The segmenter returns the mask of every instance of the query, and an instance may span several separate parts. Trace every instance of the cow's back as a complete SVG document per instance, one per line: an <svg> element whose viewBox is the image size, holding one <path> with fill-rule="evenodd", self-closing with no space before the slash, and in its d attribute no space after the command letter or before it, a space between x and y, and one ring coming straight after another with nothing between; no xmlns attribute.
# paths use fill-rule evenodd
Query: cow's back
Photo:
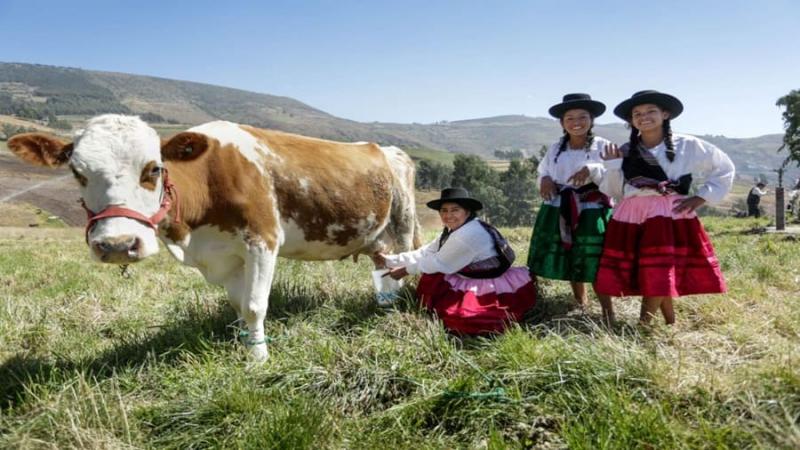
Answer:
<svg viewBox="0 0 800 450"><path fill-rule="evenodd" d="M280 132L243 126L245 130L254 135L269 150L264 159L266 171L273 184L284 234L281 252L283 256L305 259L324 259L339 258L361 252L379 237L389 222L393 195L394 175L383 151L377 145L368 143L341 143Z"/></svg>

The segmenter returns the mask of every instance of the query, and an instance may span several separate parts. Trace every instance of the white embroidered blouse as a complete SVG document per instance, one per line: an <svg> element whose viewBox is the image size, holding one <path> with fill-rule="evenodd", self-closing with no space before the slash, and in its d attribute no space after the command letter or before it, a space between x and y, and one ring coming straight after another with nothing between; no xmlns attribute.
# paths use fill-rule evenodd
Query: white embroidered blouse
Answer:
<svg viewBox="0 0 800 450"><path fill-rule="evenodd" d="M605 172L603 161L601 155L606 145L611 143L607 139L595 136L589 149L570 149L569 145L556 159L560 145L560 140L551 145L539 165L537 171L537 187L541 182L542 177L548 176L555 182L559 184L568 184L567 180L576 172L584 166L588 166L590 173L590 179L586 183L593 182L599 185Z"/></svg>
<svg viewBox="0 0 800 450"><path fill-rule="evenodd" d="M394 255L385 255L386 266L390 268L405 267L409 274L417 274L424 273L428 274L437 273L452 274L457 272L473 262L481 261L498 255L494 247L494 242L489 234L478 221L474 219L466 223L451 233L441 249L439 249L439 236L419 249Z"/></svg>
<svg viewBox="0 0 800 450"><path fill-rule="evenodd" d="M712 144L696 137L682 134L673 134L672 138L674 146L675 158L671 163L666 155L666 146L662 141L658 146L646 150L654 155L669 179L678 180L682 175L691 174L693 179L703 178L705 182L697 189L696 195L704 199L709 203L719 203L730 190L734 179L735 171L734 164L724 152ZM657 191L650 189L639 189L625 182L622 170L622 158L604 161L606 172L600 185L601 191L610 196L617 198L628 197L638 195L660 195Z"/></svg>

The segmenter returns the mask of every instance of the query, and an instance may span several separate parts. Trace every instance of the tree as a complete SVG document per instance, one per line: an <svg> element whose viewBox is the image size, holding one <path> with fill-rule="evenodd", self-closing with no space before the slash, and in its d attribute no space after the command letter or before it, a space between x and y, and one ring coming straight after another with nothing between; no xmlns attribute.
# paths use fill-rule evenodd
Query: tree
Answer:
<svg viewBox="0 0 800 450"><path fill-rule="evenodd" d="M786 131L784 137L784 147L789 153L791 158L800 166L800 90L792 90L790 93L778 99L776 105L785 107L786 108L782 115Z"/></svg>
<svg viewBox="0 0 800 450"><path fill-rule="evenodd" d="M535 158L522 160L514 159L510 162L508 170L500 176L502 191L506 198L504 224L508 226L523 226L532 224L534 217L534 206L537 198L536 175L536 169L539 163Z"/></svg>
<svg viewBox="0 0 800 450"><path fill-rule="evenodd" d="M490 168L484 160L475 155L459 154L454 157L452 183L453 187L463 187L472 193L477 191L480 186L489 186L498 187L499 183L498 173Z"/></svg>
<svg viewBox="0 0 800 450"><path fill-rule="evenodd" d="M499 186L499 174L490 168L486 162L478 156L459 154L454 157L453 167L452 186L465 188L477 199L483 203L484 207L482 214L487 220L495 225L504 225L507 211L505 204L505 196Z"/></svg>
<svg viewBox="0 0 800 450"><path fill-rule="evenodd" d="M452 174L452 168L445 164L425 159L421 159L416 164L416 188L425 190L430 189L438 190L449 186Z"/></svg>
<svg viewBox="0 0 800 450"><path fill-rule="evenodd" d="M494 150L494 156L499 159L509 160L516 159L521 159L525 157L522 151L518 149L513 149L515 150L510 150L506 151L502 150Z"/></svg>

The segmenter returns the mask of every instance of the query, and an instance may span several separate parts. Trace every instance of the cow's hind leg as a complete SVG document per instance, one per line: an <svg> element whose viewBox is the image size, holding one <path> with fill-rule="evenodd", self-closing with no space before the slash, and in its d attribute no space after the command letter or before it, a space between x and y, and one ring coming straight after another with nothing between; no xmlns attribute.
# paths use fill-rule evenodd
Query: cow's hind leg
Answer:
<svg viewBox="0 0 800 450"><path fill-rule="evenodd" d="M244 275L244 296L242 300L242 313L249 335L245 341L252 358L258 361L264 361L268 356L264 324L277 255L277 249L271 250L262 242L248 243Z"/></svg>

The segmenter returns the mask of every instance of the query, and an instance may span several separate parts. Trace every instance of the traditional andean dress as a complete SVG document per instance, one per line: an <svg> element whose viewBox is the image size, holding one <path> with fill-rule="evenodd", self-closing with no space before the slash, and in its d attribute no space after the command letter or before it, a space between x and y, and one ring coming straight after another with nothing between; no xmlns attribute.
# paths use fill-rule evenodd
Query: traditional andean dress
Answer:
<svg viewBox="0 0 800 450"><path fill-rule="evenodd" d="M440 236L418 250L386 256L387 268L405 267L409 274L422 274L417 289L417 295L423 305L440 318L447 329L458 334L484 334L500 332L512 321L518 321L536 302L536 288L526 268L510 267L498 276L495 272L501 264L493 237L476 218L467 222L449 234L442 244ZM497 275L490 278L479 278L488 274Z"/></svg>
<svg viewBox="0 0 800 450"><path fill-rule="evenodd" d="M713 247L695 212L674 213L673 209L677 202L689 196L692 180L702 176L705 181L694 193L709 203L718 203L730 191L734 177L734 165L726 154L710 143L688 135L673 134L675 156L672 162L667 159L665 143L649 149L641 147L632 152L627 145L622 147L624 158L605 161L606 173L600 186L607 195L624 198L616 207L606 233L604 247L597 276L596 289L598 293L616 296L642 295L647 297L660 296L676 297L685 295L726 292L726 286Z"/></svg>
<svg viewBox="0 0 800 450"><path fill-rule="evenodd" d="M605 172L601 154L609 140L595 136L589 149L566 149L558 155L560 141L552 144L538 167L537 186L543 177L549 176L559 188L558 194L551 200L544 201L538 212L532 235L527 265L532 273L546 278L582 282L593 282L598 268L607 223L611 215L610 199L597 189ZM585 165L589 169L590 177L584 185L576 187L568 183L568 179Z"/></svg>

